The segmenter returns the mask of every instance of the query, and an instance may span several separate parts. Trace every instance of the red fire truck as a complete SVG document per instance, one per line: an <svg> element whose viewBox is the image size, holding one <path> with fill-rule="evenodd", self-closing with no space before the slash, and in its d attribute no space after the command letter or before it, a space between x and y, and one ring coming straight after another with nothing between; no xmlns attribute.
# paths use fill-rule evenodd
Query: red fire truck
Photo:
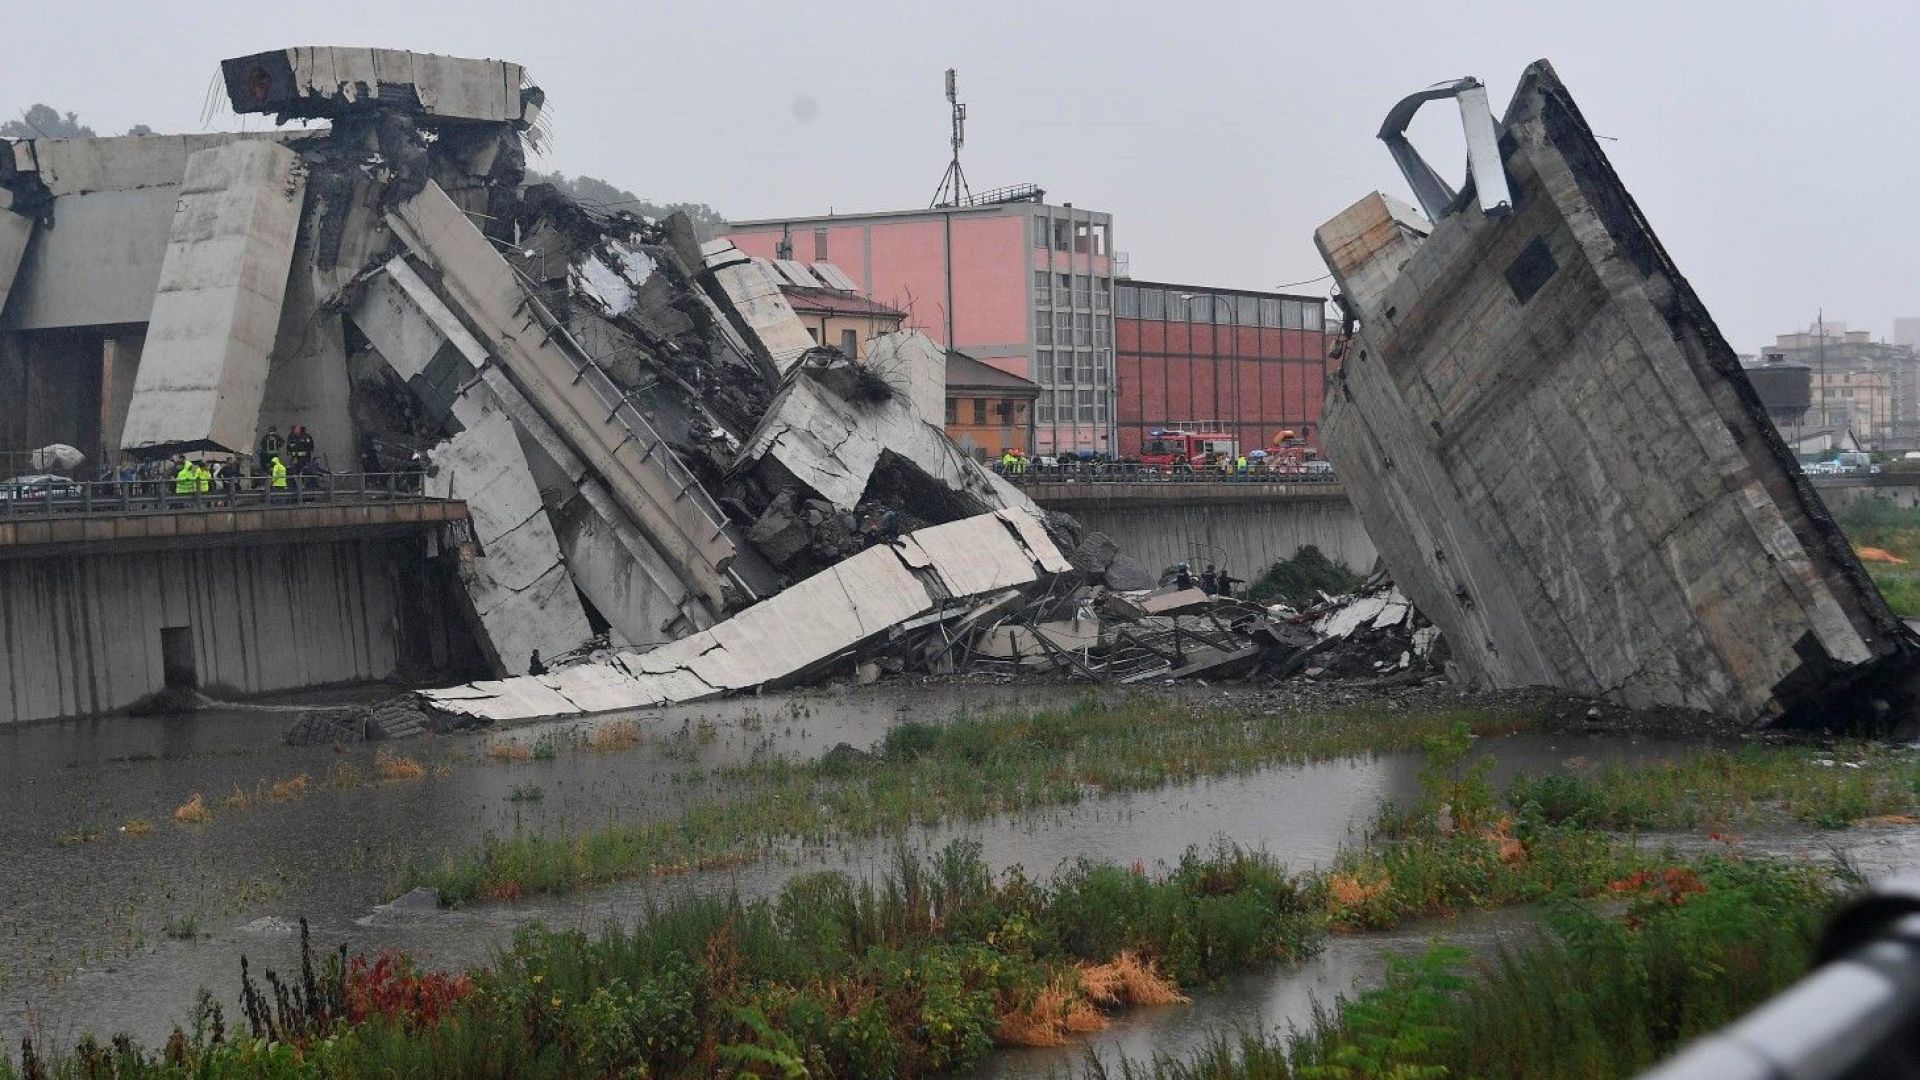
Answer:
<svg viewBox="0 0 1920 1080"><path fill-rule="evenodd" d="M1140 453L1141 467L1166 472L1184 471L1218 465L1222 460L1231 461L1238 456L1238 445L1233 436L1225 432L1151 429Z"/></svg>

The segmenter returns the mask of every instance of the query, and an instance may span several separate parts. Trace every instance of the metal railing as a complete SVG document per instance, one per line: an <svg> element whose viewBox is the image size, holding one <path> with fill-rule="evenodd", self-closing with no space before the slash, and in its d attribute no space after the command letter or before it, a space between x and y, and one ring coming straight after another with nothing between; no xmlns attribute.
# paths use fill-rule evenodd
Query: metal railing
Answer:
<svg viewBox="0 0 1920 1080"><path fill-rule="evenodd" d="M1696 1041L1667 1062L1642 1075L1640 1080L1893 1080L1920 1077L1920 876L1909 875L1880 882L1833 919L1820 948L1815 970L1744 1018Z"/></svg>
<svg viewBox="0 0 1920 1080"><path fill-rule="evenodd" d="M1322 484L1338 482L1339 476L1331 469L1303 470L1264 468L1250 465L1246 472L1233 468L1168 468L1127 463L1065 463L1054 465L1027 464L1009 469L997 460L990 462L990 468L1016 484L1073 482L1146 484L1193 483L1296 484Z"/></svg>
<svg viewBox="0 0 1920 1080"><path fill-rule="evenodd" d="M171 477L76 481L43 481L30 484L0 479L0 519L89 514L129 515L308 505L417 503L443 501L425 494L419 472L287 475L285 488L272 488L268 476L256 475L209 479L204 490L179 491L180 482Z"/></svg>

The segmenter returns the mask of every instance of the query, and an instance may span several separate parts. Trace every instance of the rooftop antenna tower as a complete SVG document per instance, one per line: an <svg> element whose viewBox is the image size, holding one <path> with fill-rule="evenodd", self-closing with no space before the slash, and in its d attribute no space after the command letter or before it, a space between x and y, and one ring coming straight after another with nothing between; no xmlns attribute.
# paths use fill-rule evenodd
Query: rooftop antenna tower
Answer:
<svg viewBox="0 0 1920 1080"><path fill-rule="evenodd" d="M972 197L960 162L960 151L963 145L966 110L965 104L958 101L956 69L950 68L945 71L945 94L951 106L951 136L952 158L930 204L930 208L945 206L959 207L968 203Z"/></svg>

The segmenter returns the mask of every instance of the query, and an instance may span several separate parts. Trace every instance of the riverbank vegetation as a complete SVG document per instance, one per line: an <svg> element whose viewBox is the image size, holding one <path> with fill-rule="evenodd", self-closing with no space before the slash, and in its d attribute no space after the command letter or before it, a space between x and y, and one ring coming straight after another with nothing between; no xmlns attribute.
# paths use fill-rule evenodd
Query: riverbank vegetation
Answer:
<svg viewBox="0 0 1920 1080"><path fill-rule="evenodd" d="M1889 499L1873 497L1855 500L1835 516L1882 595L1896 614L1906 618L1920 616L1920 510L1902 510Z"/></svg>
<svg viewBox="0 0 1920 1080"><path fill-rule="evenodd" d="M1089 697L1068 709L961 717L941 725L910 721L896 726L871 752L843 746L811 761L772 755L716 769L702 777L718 797L694 805L677 817L611 824L573 836L529 832L491 839L477 850L412 868L400 889L432 885L448 904L574 891L640 875L739 862L786 844L812 846L891 835L905 829L1068 805L1099 794L1147 790L1204 777L1242 774L1268 767L1372 752L1417 749L1424 739L1462 725L1475 735L1492 736L1538 729L1545 716L1528 707L1406 708L1389 703L1327 711L1291 710L1263 713L1185 706L1143 697L1108 707Z"/></svg>
<svg viewBox="0 0 1920 1080"><path fill-rule="evenodd" d="M1302 1033L1250 1032L1223 1038L1193 1056L1123 1063L1100 1074L1130 1080L1283 1080L1342 1077L1466 1077L1552 1080L1634 1075L1662 1059L1688 1040L1729 1023L1803 974L1822 922L1836 897L1833 882L1825 873L1808 867L1718 857L1619 880L1593 900L1561 898L1544 906L1546 930L1522 945L1503 949L1489 963L1470 964L1464 950L1437 944L1416 958L1393 958L1384 985L1340 1002Z"/></svg>

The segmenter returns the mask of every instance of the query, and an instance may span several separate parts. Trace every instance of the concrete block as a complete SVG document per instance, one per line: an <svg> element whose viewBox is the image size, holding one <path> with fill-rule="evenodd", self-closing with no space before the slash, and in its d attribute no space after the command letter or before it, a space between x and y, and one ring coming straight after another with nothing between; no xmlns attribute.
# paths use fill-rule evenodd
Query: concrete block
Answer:
<svg viewBox="0 0 1920 1080"><path fill-rule="evenodd" d="M56 196L51 204L56 227L38 230L18 275L12 299L3 314L9 329L32 330L145 323L151 315L180 189L176 185Z"/></svg>
<svg viewBox="0 0 1920 1080"><path fill-rule="evenodd" d="M1507 172L1517 195L1511 215L1489 219L1471 205L1425 228L1380 195L1369 196L1323 227L1315 238L1360 328L1329 391L1321 435L1396 584L1443 632L1469 679L1499 687L1547 684L1640 706L1685 706L1758 722L1850 694L1899 696L1914 672L1911 640L1873 589L1832 520L1806 487L1724 340L1641 216L1551 68L1536 64L1524 76L1503 123Z"/></svg>
<svg viewBox="0 0 1920 1080"><path fill-rule="evenodd" d="M700 633L643 654L620 654L605 662L580 665L547 676L423 691L422 698L443 712L497 721L588 713L706 699L759 688L792 685L821 674L900 625L950 606L957 614L975 609L977 598L1049 580L1048 566L1068 567L1065 557L1047 540L1036 513L1017 509L981 515L914 532L897 545L871 547Z"/></svg>
<svg viewBox="0 0 1920 1080"><path fill-rule="evenodd" d="M851 401L809 369L797 372L770 406L762 422L744 446L736 470L764 459L776 461L804 486L842 511L851 511L861 500L884 453L893 455L973 511L1033 506L1023 493L958 449L941 429L921 419L909 403L900 397L877 401Z"/></svg>
<svg viewBox="0 0 1920 1080"><path fill-rule="evenodd" d="M944 428L946 392L946 351L923 332L910 330L880 335L869 341L867 355L861 362L878 373L911 404L917 416L928 424Z"/></svg>
<svg viewBox="0 0 1920 1080"><path fill-rule="evenodd" d="M673 567L678 578L693 584L711 607L723 608L735 546L726 532L726 517L648 421L590 359L481 233L436 184L432 183L389 215L389 221L409 248L441 272L435 292L462 317L519 390L607 489Z"/></svg>
<svg viewBox="0 0 1920 1080"><path fill-rule="evenodd" d="M305 176L299 156L273 143L243 140L196 152L189 160L169 240L121 446L130 450L175 446L251 449L300 221Z"/></svg>
<svg viewBox="0 0 1920 1080"><path fill-rule="evenodd" d="M535 649L550 657L577 648L591 637L591 629L569 578L552 527L530 473L513 425L503 412L492 411L431 452L435 468L427 480L427 494L466 501L482 555L474 560L466 582L468 595L486 633L486 645L500 671L523 674Z"/></svg>

